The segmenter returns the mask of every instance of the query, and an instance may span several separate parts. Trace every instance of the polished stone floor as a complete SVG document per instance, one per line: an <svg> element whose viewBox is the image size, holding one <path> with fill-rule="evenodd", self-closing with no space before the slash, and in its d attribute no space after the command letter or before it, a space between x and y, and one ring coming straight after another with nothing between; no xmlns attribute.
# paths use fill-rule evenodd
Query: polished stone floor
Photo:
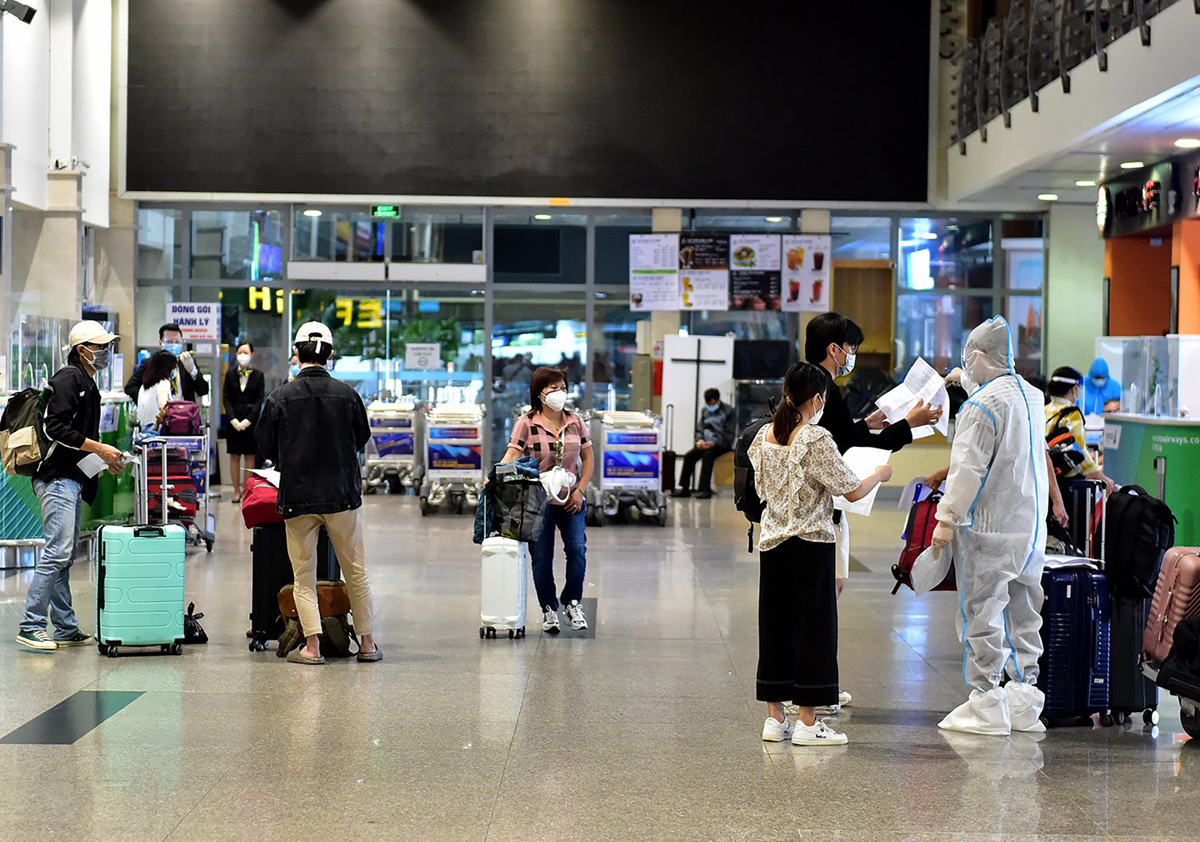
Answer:
<svg viewBox="0 0 1200 842"><path fill-rule="evenodd" d="M857 571L841 602L841 668L856 704L838 720L852 741L845 748L805 749L759 742L763 708L754 700L757 558L746 553L745 525L726 498L675 502L668 527L625 525L590 530L587 596L598 600L595 639L548 638L533 627L526 641L478 639L478 558L466 516L420 517L413 498L368 498L368 544L384 659L380 664L337 663L307 669L247 650L244 634L250 591L249 538L229 503L222 504L217 548L188 556L188 595L204 613L211 642L174 657L100 658L93 647L39 655L13 643L29 574L0 573L0 737L66 701L112 698L116 711L72 743L0 745L0 840L322 840L797 840L972 840L1197 839L1200 835L1200 751L1180 732L1176 702L1164 696L1160 729L1059 729L1041 739L948 737L935 728L941 715L966 697L952 625L954 595L889 595L901 515L886 509L853 524ZM75 569L75 600L87 628L94 617L94 571L82 562ZM80 691L134 691L125 695L83 695Z"/></svg>

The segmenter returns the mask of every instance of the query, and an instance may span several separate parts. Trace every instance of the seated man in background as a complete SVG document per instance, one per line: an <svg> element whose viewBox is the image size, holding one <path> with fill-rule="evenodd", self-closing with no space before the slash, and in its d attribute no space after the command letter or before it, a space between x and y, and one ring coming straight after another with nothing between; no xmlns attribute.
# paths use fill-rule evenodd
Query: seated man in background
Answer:
<svg viewBox="0 0 1200 842"><path fill-rule="evenodd" d="M705 403L697 423L696 431L697 439L694 447L684 457L681 480L681 489L674 493L674 497L689 497L693 495L692 488L696 464L701 463L699 487L695 495L699 500L713 497L711 482L716 459L732 450L736 436L736 419L732 407L721 401L719 390L712 388L704 393Z"/></svg>

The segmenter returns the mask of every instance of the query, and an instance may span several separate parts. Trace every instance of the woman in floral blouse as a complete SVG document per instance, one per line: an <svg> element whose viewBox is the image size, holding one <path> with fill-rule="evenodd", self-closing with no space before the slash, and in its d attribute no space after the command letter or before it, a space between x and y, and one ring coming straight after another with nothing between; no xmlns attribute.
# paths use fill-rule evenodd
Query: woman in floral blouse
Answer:
<svg viewBox="0 0 1200 842"><path fill-rule="evenodd" d="M883 465L862 482L844 462L829 432L817 425L823 410L828 379L815 365L800 362L789 369L784 378L784 398L771 423L763 426L749 449L758 494L765 504L759 539L760 562L758 699L769 704L762 740L777 742L790 738L795 746L845 745L847 737L816 718L816 707L837 705L839 691L833 497L839 494L854 502L891 477L891 469ZM791 699L800 711L794 727L786 718L783 703Z"/></svg>

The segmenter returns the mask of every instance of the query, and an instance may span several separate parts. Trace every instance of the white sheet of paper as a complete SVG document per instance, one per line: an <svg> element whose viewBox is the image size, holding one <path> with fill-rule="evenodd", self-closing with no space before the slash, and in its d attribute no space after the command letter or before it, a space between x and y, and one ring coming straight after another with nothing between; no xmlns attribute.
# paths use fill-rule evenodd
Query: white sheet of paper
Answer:
<svg viewBox="0 0 1200 842"><path fill-rule="evenodd" d="M943 413L936 425L914 428L912 432L914 440L932 435L935 429L944 436L948 434L948 397L943 379L931 365L922 358L918 358L913 364L902 383L878 399L875 403L891 423L896 423L905 418L919 400L943 409Z"/></svg>
<svg viewBox="0 0 1200 842"><path fill-rule="evenodd" d="M252 469L250 472L262 478L278 489L281 478L279 470L264 468L262 469Z"/></svg>
<svg viewBox="0 0 1200 842"><path fill-rule="evenodd" d="M1082 567L1097 570L1096 564L1088 559L1070 556L1047 554L1045 557L1045 569L1060 569Z"/></svg>
<svg viewBox="0 0 1200 842"><path fill-rule="evenodd" d="M879 466L888 464L892 451L878 448L855 447L849 450L843 455L843 459L854 473L863 481L870 476ZM845 512L865 516L870 515L879 487L877 486L865 497L852 503L842 496L834 496L834 507Z"/></svg>
<svg viewBox="0 0 1200 842"><path fill-rule="evenodd" d="M90 453L78 462L78 468L83 472L86 477L91 478L96 476L107 467L106 463L98 454Z"/></svg>
<svg viewBox="0 0 1200 842"><path fill-rule="evenodd" d="M910 481L905 487L901 493L897 508L903 511L909 511L913 505L930 496L932 490L926 486L923 478L918 477Z"/></svg>

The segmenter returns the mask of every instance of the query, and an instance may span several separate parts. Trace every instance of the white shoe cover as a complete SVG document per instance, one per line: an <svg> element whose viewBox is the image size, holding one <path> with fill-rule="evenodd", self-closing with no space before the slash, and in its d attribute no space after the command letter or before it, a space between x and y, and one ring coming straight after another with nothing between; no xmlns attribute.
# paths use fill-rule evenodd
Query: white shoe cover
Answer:
<svg viewBox="0 0 1200 842"><path fill-rule="evenodd" d="M1013 681L1009 681L1003 689L1007 697L1012 731L1035 733L1043 733L1047 729L1040 719L1045 703L1045 695L1034 685Z"/></svg>
<svg viewBox="0 0 1200 842"><path fill-rule="evenodd" d="M1012 729L1006 693L998 687L985 692L977 689L973 689L968 700L951 712L940 722L938 727L945 730L992 736L1005 736L1010 734Z"/></svg>

